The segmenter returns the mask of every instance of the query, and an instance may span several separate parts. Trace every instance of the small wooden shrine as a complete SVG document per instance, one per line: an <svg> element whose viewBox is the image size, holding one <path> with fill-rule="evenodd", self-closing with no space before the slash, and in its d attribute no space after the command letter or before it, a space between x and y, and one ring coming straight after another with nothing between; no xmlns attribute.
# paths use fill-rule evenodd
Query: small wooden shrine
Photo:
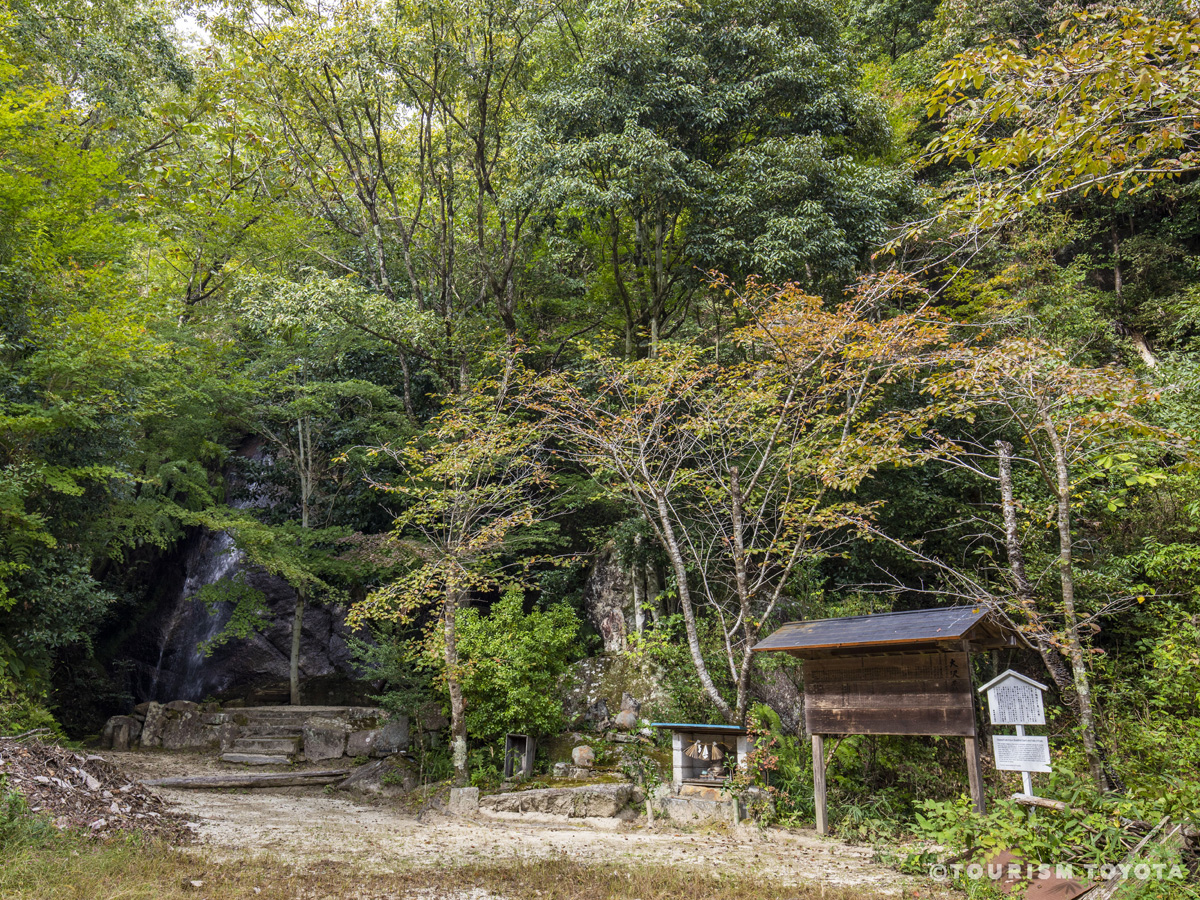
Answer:
<svg viewBox="0 0 1200 900"><path fill-rule="evenodd" d="M672 733L673 765L673 786L677 792L684 784L720 787L731 776L738 765L749 753L751 748L747 730L736 726L680 723L651 723L653 727L669 729Z"/></svg>
<svg viewBox="0 0 1200 900"><path fill-rule="evenodd" d="M753 648L754 652L785 652L804 660L805 729L812 737L817 828L822 835L827 832L824 738L833 735L856 734L935 735L962 737L965 743L970 790L977 810L985 811L969 653L1022 645L1020 635L997 621L984 606L896 612L789 623Z"/></svg>

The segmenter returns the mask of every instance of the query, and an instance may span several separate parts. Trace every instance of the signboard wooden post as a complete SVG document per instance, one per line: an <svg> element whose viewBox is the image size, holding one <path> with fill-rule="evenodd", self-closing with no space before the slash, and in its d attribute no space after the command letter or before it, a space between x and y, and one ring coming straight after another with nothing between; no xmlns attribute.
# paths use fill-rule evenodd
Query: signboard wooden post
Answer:
<svg viewBox="0 0 1200 900"><path fill-rule="evenodd" d="M1046 686L1012 670L1008 670L979 689L979 693L987 692L990 719L993 725L1015 725L1016 736L993 735L993 750L997 770L1021 771L1024 790L1027 795L1033 795L1031 772L1051 772L1048 738L1025 735L1025 725L1045 725L1043 696Z"/></svg>

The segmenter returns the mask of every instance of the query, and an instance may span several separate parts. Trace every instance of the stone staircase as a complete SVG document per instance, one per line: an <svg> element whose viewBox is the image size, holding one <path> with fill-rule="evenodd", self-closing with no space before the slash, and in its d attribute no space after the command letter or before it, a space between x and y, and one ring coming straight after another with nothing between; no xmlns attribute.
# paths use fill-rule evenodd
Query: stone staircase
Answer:
<svg viewBox="0 0 1200 900"><path fill-rule="evenodd" d="M130 715L115 716L107 722L101 744L104 749L216 750L223 762L246 765L277 765L300 761L317 763L340 758L384 758L410 747L409 718L389 719L385 712L375 707L333 706L246 706L231 704L223 708L212 702L172 701L167 703L147 702L134 708ZM422 718L426 733L419 738L432 743L448 723L436 708Z"/></svg>
<svg viewBox="0 0 1200 900"><path fill-rule="evenodd" d="M255 707L237 710L238 719L245 718L240 735L220 758L225 762L255 765L287 764L299 757L303 748L303 730L306 722L312 714L312 710L304 707Z"/></svg>

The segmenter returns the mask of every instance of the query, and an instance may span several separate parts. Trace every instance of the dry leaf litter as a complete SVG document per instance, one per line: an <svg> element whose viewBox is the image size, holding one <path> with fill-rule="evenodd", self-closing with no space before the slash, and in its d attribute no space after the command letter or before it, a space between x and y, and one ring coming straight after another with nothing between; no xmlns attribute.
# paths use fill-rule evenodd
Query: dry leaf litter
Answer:
<svg viewBox="0 0 1200 900"><path fill-rule="evenodd" d="M37 739L0 738L0 776L6 788L22 794L31 811L50 815L59 829L77 828L89 831L96 837L107 837L118 833L135 831L175 843L189 841L194 834L185 816L171 810L164 801L143 785L120 771L101 756L73 750Z"/></svg>

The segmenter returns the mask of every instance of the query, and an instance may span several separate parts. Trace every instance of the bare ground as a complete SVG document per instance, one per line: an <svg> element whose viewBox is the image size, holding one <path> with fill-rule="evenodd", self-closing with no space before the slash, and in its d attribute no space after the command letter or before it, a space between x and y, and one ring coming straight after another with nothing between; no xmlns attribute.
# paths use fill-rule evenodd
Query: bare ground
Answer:
<svg viewBox="0 0 1200 900"><path fill-rule="evenodd" d="M820 838L810 831L741 827L735 830L682 830L639 822L544 820L479 815L468 820L427 813L418 817L392 799L371 802L314 788L210 791L159 790L163 798L196 823L201 845L219 856L266 853L294 863L346 862L376 873L512 861L565 858L578 863L612 865L677 865L725 876L751 875L776 879L787 884L819 884L896 895L913 881L873 861L871 849ZM154 752L105 754L114 762L142 779L228 771L232 768L207 755Z"/></svg>

